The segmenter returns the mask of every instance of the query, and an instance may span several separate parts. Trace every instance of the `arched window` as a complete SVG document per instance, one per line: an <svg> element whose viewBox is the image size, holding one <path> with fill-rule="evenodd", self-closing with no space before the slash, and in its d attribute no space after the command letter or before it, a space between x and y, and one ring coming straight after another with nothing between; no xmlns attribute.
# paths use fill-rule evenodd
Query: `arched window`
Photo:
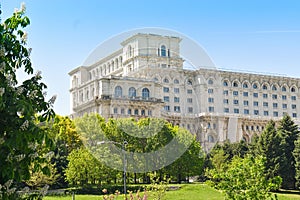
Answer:
<svg viewBox="0 0 300 200"><path fill-rule="evenodd" d="M268 88L267 85L263 85L262 89L265 90L269 89Z"/></svg>
<svg viewBox="0 0 300 200"><path fill-rule="evenodd" d="M238 87L238 82L235 81L233 84L233 87Z"/></svg>
<svg viewBox="0 0 300 200"><path fill-rule="evenodd" d="M118 60L116 57L115 62L115 66L117 70L119 67Z"/></svg>
<svg viewBox="0 0 300 200"><path fill-rule="evenodd" d="M282 92L286 92L287 90L285 86L282 86Z"/></svg>
<svg viewBox="0 0 300 200"><path fill-rule="evenodd" d="M155 77L153 80L154 81L158 81L158 78Z"/></svg>
<svg viewBox="0 0 300 200"><path fill-rule="evenodd" d="M223 81L223 86L227 87L228 85L228 81L224 80L226 81Z"/></svg>
<svg viewBox="0 0 300 200"><path fill-rule="evenodd" d="M122 87L120 86L116 86L115 89L115 97L122 97Z"/></svg>
<svg viewBox="0 0 300 200"><path fill-rule="evenodd" d="M122 65L122 56L119 57L119 63L121 67Z"/></svg>
<svg viewBox="0 0 300 200"><path fill-rule="evenodd" d="M139 113L138 109L135 109L134 112L135 115L138 115Z"/></svg>
<svg viewBox="0 0 300 200"><path fill-rule="evenodd" d="M169 81L166 77L163 82L165 83L169 83Z"/></svg>
<svg viewBox="0 0 300 200"><path fill-rule="evenodd" d="M131 57L132 55L132 48L130 44L128 47L128 48L127 52L128 50L127 54L128 52L128 57Z"/></svg>
<svg viewBox="0 0 300 200"><path fill-rule="evenodd" d="M112 70L111 68L112 73L115 69L115 64L113 60L111 63Z"/></svg>
<svg viewBox="0 0 300 200"><path fill-rule="evenodd" d="M213 84L213 80L211 79L209 79L208 82L209 85L212 85Z"/></svg>
<svg viewBox="0 0 300 200"><path fill-rule="evenodd" d="M174 82L174 84L179 84L179 80L177 79L175 79Z"/></svg>
<svg viewBox="0 0 300 200"><path fill-rule="evenodd" d="M166 46L164 45L162 45L160 51L161 49L161 54L159 54L163 57L166 57Z"/></svg>
<svg viewBox="0 0 300 200"><path fill-rule="evenodd" d="M150 93L148 88L143 88L142 93L142 98L144 99L148 99L150 97Z"/></svg>
<svg viewBox="0 0 300 200"><path fill-rule="evenodd" d="M273 92L274 91L278 90L277 89L277 88L274 84L272 87Z"/></svg>
<svg viewBox="0 0 300 200"><path fill-rule="evenodd" d="M134 87L130 87L128 92L128 96L131 97L129 98L136 97L136 89Z"/></svg>
<svg viewBox="0 0 300 200"><path fill-rule="evenodd" d="M253 85L253 89L257 89L258 87L257 83L254 83Z"/></svg>
<svg viewBox="0 0 300 200"><path fill-rule="evenodd" d="M213 143L214 141L214 137L210 135L208 135L208 142Z"/></svg>
<svg viewBox="0 0 300 200"><path fill-rule="evenodd" d="M295 87L292 87L291 90L291 92L296 92L296 91Z"/></svg>
<svg viewBox="0 0 300 200"><path fill-rule="evenodd" d="M243 86L243 88L248 88L248 84L246 83L244 83Z"/></svg>

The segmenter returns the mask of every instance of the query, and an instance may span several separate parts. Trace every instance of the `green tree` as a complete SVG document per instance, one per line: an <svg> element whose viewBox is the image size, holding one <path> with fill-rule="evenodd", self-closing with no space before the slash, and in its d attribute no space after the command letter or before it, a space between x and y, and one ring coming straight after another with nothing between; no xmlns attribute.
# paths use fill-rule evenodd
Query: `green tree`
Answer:
<svg viewBox="0 0 300 200"><path fill-rule="evenodd" d="M38 151L36 150L41 144L46 145L50 145L51 141L48 137L46 132L42 130L36 122L35 117L37 113L38 122L43 123L53 116L54 112L52 108L52 104L55 99L54 97L46 102L44 90L47 88L45 84L41 82L41 75L39 72L33 75L34 71L30 59L30 50L26 48L26 42L27 34L23 30L30 22L28 17L24 16L25 8L23 5L21 9L13 12L13 16L5 20L0 26L0 153L0 185L11 179L19 182L30 178L30 168L32 164L35 171L44 167L39 164L43 163L41 157L37 155ZM22 82L18 82L16 75L17 71L22 71L28 78Z"/></svg>
<svg viewBox="0 0 300 200"><path fill-rule="evenodd" d="M254 157L251 155L247 155L243 158L236 156L227 164L220 169L222 170L211 169L206 173L210 179L209 184L220 190L224 190L227 199L247 200L248 199L257 199L261 200L266 199L273 199L272 195L269 191L277 189L280 187L281 179L279 176L267 179L265 175L265 159L261 156Z"/></svg>
<svg viewBox="0 0 300 200"><path fill-rule="evenodd" d="M68 166L66 170L66 178L68 182L72 185L77 185L84 186L88 184L92 184L99 183L102 181L107 179L107 174L109 174L110 170L104 165L99 162L96 158L92 156L88 150L84 148L74 150L69 154L68 159Z"/></svg>
<svg viewBox="0 0 300 200"><path fill-rule="evenodd" d="M298 190L300 190L300 135L297 140L295 142L295 147L293 153L293 154L295 161L295 181L296 181L295 185Z"/></svg>
<svg viewBox="0 0 300 200"><path fill-rule="evenodd" d="M279 170L282 163L286 162L285 157L282 156L284 150L282 146L282 141L283 139L280 133L277 132L275 123L272 119L271 121L269 121L264 130L258 139L257 143L256 144L256 155L261 155L266 158L265 164L266 174L267 178L271 178L279 175L280 174Z"/></svg>
<svg viewBox="0 0 300 200"><path fill-rule="evenodd" d="M45 129L46 129L49 135L54 142L54 145L52 149L54 155L51 159L51 163L53 164L56 171L59 175L53 187L68 187L66 180L65 171L67 167L68 163L67 157L74 149L78 149L83 145L79 135L76 130L74 122L67 116L63 117L63 116L56 115L55 118L45 125Z"/></svg>
<svg viewBox="0 0 300 200"><path fill-rule="evenodd" d="M293 152L295 148L295 142L299 136L299 132L298 127L293 121L290 116L286 115L285 115L282 119L279 124L278 130L281 135L283 136L282 145L284 151L282 153L281 158L283 158L286 160L282 160L280 168L280 176L281 176L283 180L282 185L283 188L288 189L293 189L295 186L295 160L293 154Z"/></svg>

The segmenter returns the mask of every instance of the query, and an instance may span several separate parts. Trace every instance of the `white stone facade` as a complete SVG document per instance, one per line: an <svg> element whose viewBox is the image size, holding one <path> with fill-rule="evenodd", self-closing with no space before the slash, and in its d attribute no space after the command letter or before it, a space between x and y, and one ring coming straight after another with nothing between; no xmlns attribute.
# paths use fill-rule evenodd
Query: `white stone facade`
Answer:
<svg viewBox="0 0 300 200"><path fill-rule="evenodd" d="M213 68L201 68L197 70L188 70L183 68L184 61L180 56L180 38L176 37L150 34L137 34L121 42L122 48L90 66L80 66L69 73L71 80L71 104L72 116L77 117L85 113L96 112L106 118L131 117L138 118L150 116L164 118L173 123L189 129L201 143L205 150L209 150L217 141L221 142L227 139L234 142L242 139L250 141L252 136L261 132L270 119L278 120L285 114L289 114L299 125L300 101L300 79L281 76L226 71Z"/></svg>

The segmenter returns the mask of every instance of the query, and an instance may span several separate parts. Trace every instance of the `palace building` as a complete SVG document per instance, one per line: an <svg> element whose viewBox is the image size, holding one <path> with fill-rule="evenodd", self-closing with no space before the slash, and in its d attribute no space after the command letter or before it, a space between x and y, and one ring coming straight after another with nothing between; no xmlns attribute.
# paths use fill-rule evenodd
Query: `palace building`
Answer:
<svg viewBox="0 0 300 200"><path fill-rule="evenodd" d="M89 66L80 66L69 72L71 83L70 91L71 111L73 117L81 116L85 113L97 112L105 118L117 118L132 117L136 118L149 117L163 118L176 125L184 127L197 137L203 147L207 152L217 141L221 142L228 139L233 142L241 140L251 141L252 136L261 132L269 120L279 120L286 114L290 115L296 123L300 125L300 79L283 76L254 73L235 72L226 70L221 70L214 67L210 68L201 67L193 70L184 68L184 60L180 55L180 46L181 38L178 37L139 33L132 36L121 42L121 48Z"/></svg>

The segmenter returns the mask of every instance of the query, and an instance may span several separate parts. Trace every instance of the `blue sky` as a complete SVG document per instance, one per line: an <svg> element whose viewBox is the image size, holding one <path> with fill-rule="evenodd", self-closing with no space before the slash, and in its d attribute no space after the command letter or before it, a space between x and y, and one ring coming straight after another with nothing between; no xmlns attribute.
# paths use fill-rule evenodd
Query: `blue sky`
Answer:
<svg viewBox="0 0 300 200"><path fill-rule="evenodd" d="M26 2L27 12L32 24L26 29L28 33L28 46L33 48L32 61L36 70L42 71L43 79L48 86L48 94L49 98L54 94L58 95L54 108L59 115L69 115L69 81L68 72L84 63L89 54L101 43L114 35L137 28L150 27L159 27L174 30L186 35L199 43L208 53L218 68L277 74L282 74L294 77L300 77L300 1L296 0L217 0L171 1L153 0L149 1L143 0L112 1L104 0L43 0L29 0L25 1L13 0L1 0L2 21L12 14L15 8L19 8L21 2Z"/></svg>

